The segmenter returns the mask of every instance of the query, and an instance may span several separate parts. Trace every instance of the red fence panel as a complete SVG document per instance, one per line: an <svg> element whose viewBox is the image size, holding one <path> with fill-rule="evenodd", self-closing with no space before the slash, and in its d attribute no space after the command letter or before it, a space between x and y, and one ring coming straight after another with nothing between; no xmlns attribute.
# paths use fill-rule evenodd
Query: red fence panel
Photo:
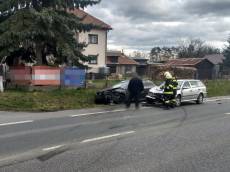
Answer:
<svg viewBox="0 0 230 172"><path fill-rule="evenodd" d="M60 84L60 68L56 67L40 66L33 66L32 69L32 85L36 86L59 86Z"/></svg>
<svg viewBox="0 0 230 172"><path fill-rule="evenodd" d="M25 66L13 66L15 67L10 67L9 74L9 78L13 84L20 85L30 85L32 77L31 74L31 67Z"/></svg>

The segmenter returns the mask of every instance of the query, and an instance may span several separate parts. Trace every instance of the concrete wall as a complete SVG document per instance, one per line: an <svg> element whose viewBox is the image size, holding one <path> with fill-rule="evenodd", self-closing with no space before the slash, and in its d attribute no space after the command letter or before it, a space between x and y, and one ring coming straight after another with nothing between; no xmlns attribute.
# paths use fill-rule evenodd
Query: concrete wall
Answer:
<svg viewBox="0 0 230 172"><path fill-rule="evenodd" d="M86 42L88 45L83 53L85 55L98 55L98 63L96 64L88 64L88 66L92 68L89 72L98 73L98 68L106 66L106 60L107 42L107 30L96 30L94 29L89 32L83 32L79 34L79 42ZM88 44L88 35L90 34L94 34L98 35L98 44Z"/></svg>

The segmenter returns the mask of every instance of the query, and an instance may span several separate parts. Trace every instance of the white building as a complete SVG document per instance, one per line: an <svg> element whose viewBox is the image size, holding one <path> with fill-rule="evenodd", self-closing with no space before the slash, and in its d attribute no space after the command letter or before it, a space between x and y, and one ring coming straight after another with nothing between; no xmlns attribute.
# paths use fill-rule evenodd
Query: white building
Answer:
<svg viewBox="0 0 230 172"><path fill-rule="evenodd" d="M84 55L91 56L92 60L87 64L90 68L89 72L96 73L98 73L100 67L105 67L106 65L106 61L107 41L107 35L109 30L112 30L112 27L104 22L80 9L78 9L73 11L73 13L81 19L83 24L92 24L98 27L97 29L93 29L89 32L82 32L77 35L77 40L78 38L79 42L84 42L89 45L85 48L85 49L83 53Z"/></svg>

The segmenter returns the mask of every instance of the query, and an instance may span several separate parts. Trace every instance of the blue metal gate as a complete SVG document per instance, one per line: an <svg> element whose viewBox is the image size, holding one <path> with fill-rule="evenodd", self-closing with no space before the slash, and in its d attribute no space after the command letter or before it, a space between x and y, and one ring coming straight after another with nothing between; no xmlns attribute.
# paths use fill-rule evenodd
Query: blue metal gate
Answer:
<svg viewBox="0 0 230 172"><path fill-rule="evenodd" d="M62 86L73 87L84 87L85 84L86 72L84 69L81 69L73 67L66 67L61 70L61 84Z"/></svg>

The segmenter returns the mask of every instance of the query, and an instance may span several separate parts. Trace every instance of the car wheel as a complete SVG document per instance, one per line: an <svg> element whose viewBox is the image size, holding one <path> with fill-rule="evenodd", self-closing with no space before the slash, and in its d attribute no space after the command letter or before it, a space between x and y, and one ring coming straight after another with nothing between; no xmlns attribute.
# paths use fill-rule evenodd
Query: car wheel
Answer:
<svg viewBox="0 0 230 172"><path fill-rule="evenodd" d="M154 101L151 99L150 98L146 98L147 105L148 104L154 104Z"/></svg>
<svg viewBox="0 0 230 172"><path fill-rule="evenodd" d="M197 99L196 103L198 104L202 104L204 100L204 98L203 94L200 94Z"/></svg>
<svg viewBox="0 0 230 172"><path fill-rule="evenodd" d="M117 94L113 95L113 98L112 99L115 104L120 104L124 102L125 102L125 96L122 94Z"/></svg>
<svg viewBox="0 0 230 172"><path fill-rule="evenodd" d="M175 100L176 100L176 105L177 107L181 106L181 97L182 96L178 95Z"/></svg>
<svg viewBox="0 0 230 172"><path fill-rule="evenodd" d="M99 96L95 96L95 100L94 98L95 104L101 104L105 103L105 99L103 99L103 98Z"/></svg>

